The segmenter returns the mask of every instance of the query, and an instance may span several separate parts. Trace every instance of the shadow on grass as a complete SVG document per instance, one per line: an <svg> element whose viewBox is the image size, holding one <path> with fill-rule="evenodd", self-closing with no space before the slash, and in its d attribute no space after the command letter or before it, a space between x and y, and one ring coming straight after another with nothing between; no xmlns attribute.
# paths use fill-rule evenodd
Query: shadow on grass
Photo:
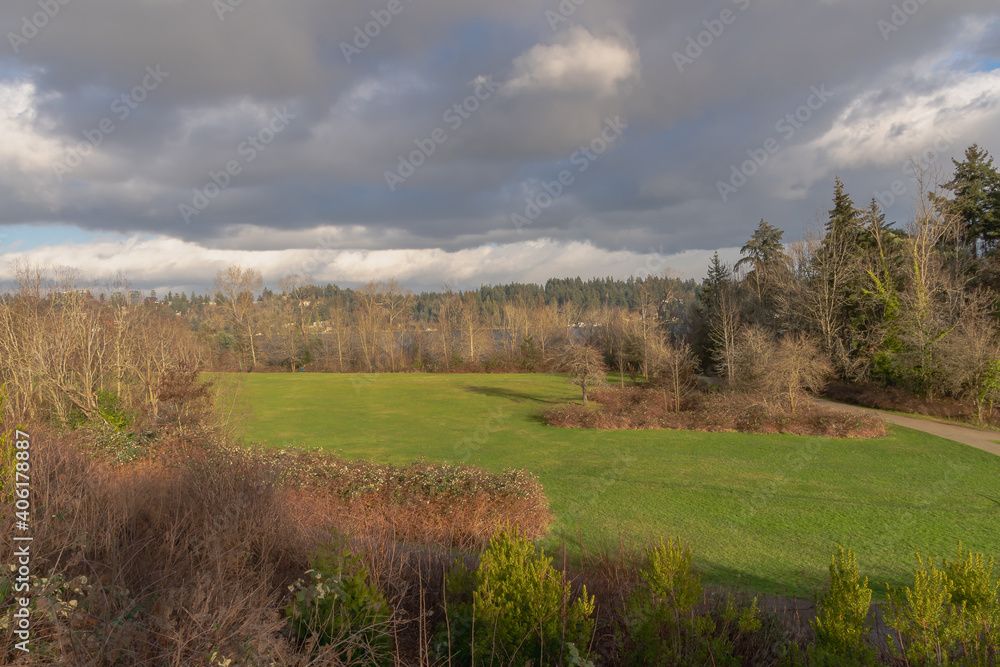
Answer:
<svg viewBox="0 0 1000 667"><path fill-rule="evenodd" d="M996 498L982 494L980 494L981 497L988 501L1000 506L1000 501Z"/></svg>
<svg viewBox="0 0 1000 667"><path fill-rule="evenodd" d="M543 413L535 413L527 416L527 421L545 426L549 426L548 422L545 418Z"/></svg>
<svg viewBox="0 0 1000 667"><path fill-rule="evenodd" d="M508 399L518 403L528 401L547 404L560 404L564 402L560 400L543 399L529 394L496 387L472 386L463 388L468 392Z"/></svg>
<svg viewBox="0 0 1000 667"><path fill-rule="evenodd" d="M789 571L778 579L738 570L724 565L703 559L699 559L695 552L695 568L706 578L706 585L712 588L728 589L751 595L760 594L782 598L795 598L809 600L823 587L824 581L821 577L823 571L818 569L816 574Z"/></svg>

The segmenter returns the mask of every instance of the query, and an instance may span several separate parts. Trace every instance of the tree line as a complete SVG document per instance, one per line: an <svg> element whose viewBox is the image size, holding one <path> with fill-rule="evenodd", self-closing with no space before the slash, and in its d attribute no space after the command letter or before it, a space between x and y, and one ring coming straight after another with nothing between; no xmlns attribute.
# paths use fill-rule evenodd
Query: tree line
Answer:
<svg viewBox="0 0 1000 667"><path fill-rule="evenodd" d="M785 243L783 232L762 219L731 268L715 255L701 284L665 275L626 279L550 279L545 285L513 284L414 294L394 280L370 282L357 288L312 285L293 275L270 290L257 269L232 265L218 274L212 294L141 295L120 276L105 285L86 283L70 270L17 265L15 283L0 299L0 381L7 383L21 412L45 410L65 421L78 414L91 419L116 402L154 412L164 408L163 383L202 370L300 370L346 372L566 370L566 348L585 346L597 352L597 362L616 371L621 384L627 375L672 386L679 410L681 387L699 369L735 385L786 395L793 411L797 389L819 386L826 377L900 387L924 396L953 395L975 405L981 417L991 414L1000 390L997 296L1000 291L1000 177L988 152L973 144L948 178L917 169L919 192L913 214L904 224L889 222L876 200L858 207L839 178L834 183L832 206L822 227L797 242Z"/></svg>
<svg viewBox="0 0 1000 667"><path fill-rule="evenodd" d="M484 286L477 290L411 293L394 280L370 282L354 289L304 284L293 277L283 280L275 293L263 287L259 271L234 265L218 274L214 299L195 308L177 308L212 347L218 368L249 370L272 368L367 372L429 371L544 370L551 366L556 350L570 342L592 339L595 331L630 326L633 312L648 332L674 326L680 331L689 327L689 304L695 302L696 283L659 275L642 279L549 280L545 286L519 284ZM642 362L630 366L636 373Z"/></svg>
<svg viewBox="0 0 1000 667"><path fill-rule="evenodd" d="M715 258L700 291L693 337L704 364L713 366L727 379L736 380L749 359L766 357L769 350L795 336L811 342L821 354L816 363L829 363L836 378L902 388L924 397L951 395L973 404L982 420L1000 396L1000 330L997 325L997 299L1000 287L1000 177L988 152L974 145L967 149L963 160L954 160L954 173L948 181L927 170L916 170L919 192L912 217L902 225L888 222L877 200L859 208L836 178L832 205L822 230L794 243L783 244L783 232L762 220L741 251L742 258L731 268Z"/></svg>

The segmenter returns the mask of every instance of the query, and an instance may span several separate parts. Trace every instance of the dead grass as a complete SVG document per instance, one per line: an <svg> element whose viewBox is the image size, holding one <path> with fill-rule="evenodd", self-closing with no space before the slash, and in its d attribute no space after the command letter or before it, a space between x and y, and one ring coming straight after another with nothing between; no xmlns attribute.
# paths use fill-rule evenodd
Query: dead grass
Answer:
<svg viewBox="0 0 1000 667"><path fill-rule="evenodd" d="M641 387L606 388L593 393L593 400L600 405L595 410L576 405L567 405L549 411L544 415L548 424L559 427L622 430L649 429L679 429L715 432L782 433L848 438L869 438L887 435L885 424L878 418L822 408L806 401L792 415L779 400L768 400L758 395L733 392L691 393L685 397L680 413L672 410L672 400L657 389Z"/></svg>
<svg viewBox="0 0 1000 667"><path fill-rule="evenodd" d="M357 551L363 553L376 581L394 603L394 634L413 637L398 640L400 655L425 654L420 635L405 630L420 617L421 593L454 557L446 547L484 545L499 516L515 519L522 514L536 534L548 523L548 509L536 480L511 473L496 479L468 467L450 476L423 464L400 472L374 466L394 482L345 494L335 483L321 493L318 477L303 485L301 471L290 476L279 460L256 451L200 445L182 447L159 443L146 458L121 465L80 447L72 436L34 428L32 432L32 573L49 581L33 581L33 654L15 652L12 630L0 630L7 647L0 661L21 664L96 664L183 665L260 663L282 665L335 664L332 649L301 647L289 636L283 612L288 585L304 574L310 556L335 533L351 535ZM458 475L449 495L415 482ZM461 482L479 491L461 502ZM9 531L0 540L6 553L14 552ZM433 549L403 544L409 541L438 548Z"/></svg>

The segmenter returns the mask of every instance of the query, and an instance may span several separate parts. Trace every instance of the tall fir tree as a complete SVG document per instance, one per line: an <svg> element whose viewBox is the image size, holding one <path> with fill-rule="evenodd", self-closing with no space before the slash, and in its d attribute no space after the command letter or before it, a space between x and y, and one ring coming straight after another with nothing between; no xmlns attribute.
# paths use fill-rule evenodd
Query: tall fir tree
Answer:
<svg viewBox="0 0 1000 667"><path fill-rule="evenodd" d="M703 283L700 295L700 300L704 309L710 309L716 306L720 295L725 285L731 280L731 273L729 267L721 262L717 250L713 255L712 259L710 263L707 276Z"/></svg>
<svg viewBox="0 0 1000 667"><path fill-rule="evenodd" d="M782 241L783 231L772 226L762 218L756 230L747 242L740 250L742 257L735 265L733 269L737 271L745 265L751 265L751 270L763 274L779 264L783 265L786 257Z"/></svg>
<svg viewBox="0 0 1000 667"><path fill-rule="evenodd" d="M829 212L829 219L826 226L826 232L835 234L852 233L857 231L861 223L861 216L852 199L845 191L845 186L840 178L836 176L833 202L834 206Z"/></svg>
<svg viewBox="0 0 1000 667"><path fill-rule="evenodd" d="M753 267L743 276L742 284L749 288L751 297L745 302L745 313L748 318L763 324L773 325L777 317L779 290L790 270L790 260L784 249L782 241L783 231L761 219L755 232L741 249L742 258L733 266L736 271L747 265Z"/></svg>
<svg viewBox="0 0 1000 667"><path fill-rule="evenodd" d="M974 144L965 150L965 161L952 160L955 170L952 180L941 186L952 193L951 199L939 196L932 197L938 210L956 214L962 223L966 242L975 256L979 257L980 251L987 252L1000 246L1000 173L993 164L993 159L987 151Z"/></svg>

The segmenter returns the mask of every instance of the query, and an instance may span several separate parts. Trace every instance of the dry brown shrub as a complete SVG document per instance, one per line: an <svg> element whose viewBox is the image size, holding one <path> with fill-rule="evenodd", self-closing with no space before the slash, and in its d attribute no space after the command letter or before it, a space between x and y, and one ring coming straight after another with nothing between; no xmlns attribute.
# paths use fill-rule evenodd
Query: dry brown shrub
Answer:
<svg viewBox="0 0 1000 667"><path fill-rule="evenodd" d="M782 433L849 438L867 438L887 435L885 424L877 417L832 410L810 403L798 406L794 414L779 402L765 400L756 394L745 392L721 392L688 396L684 411L674 412L664 401L660 391L640 387L627 387L623 389L610 388L594 394L594 400L600 407L596 409L587 409L577 405L565 405L544 413L548 425L559 427L619 430L660 429L682 429L715 432Z"/></svg>
<svg viewBox="0 0 1000 667"><path fill-rule="evenodd" d="M323 505L328 516L336 517L337 528L346 534L364 535L372 532L390 534L398 541L453 548L478 548L486 545L499 527L508 522L517 525L532 538L543 536L551 520L547 500L537 477L523 470L507 470L501 473L491 473L476 467L460 465L439 465L418 461L406 466L393 466L346 460L322 451L262 448L255 449L233 448L233 455L247 456L281 470L283 481L289 487L303 490Z"/></svg>
<svg viewBox="0 0 1000 667"><path fill-rule="evenodd" d="M45 650L25 656L14 654L12 631L0 631L6 647L0 662L16 659L19 664L212 664L212 656L238 664L257 661L280 665L336 664L330 649L297 645L287 632L283 610L290 584L303 575L311 555L336 532L350 534L356 551L363 554L377 583L393 602L398 649L402 655L425 655L427 627L413 633L410 624L423 627L423 611L435 602L426 598L452 552L425 548L419 543L469 546L482 543L500 515L532 516L536 533L548 522L548 509L536 480L467 472L481 487L518 488L536 493L497 506L500 496L482 493L450 506L444 495L424 505L383 489L346 498L328 490L319 494L317 485L296 485L275 461L248 451L192 445L160 446L153 457L119 466L80 448L73 437L33 428L31 455L33 520L32 573L50 580L46 587L34 581L33 648ZM14 549L9 531L0 540L6 554ZM434 479L429 466L416 466L413 473Z"/></svg>
<svg viewBox="0 0 1000 667"><path fill-rule="evenodd" d="M224 460L209 453L185 460L167 457L114 467L79 450L69 437L32 429L33 573L37 576L74 582L77 593L59 592L53 587L33 591L40 607L76 599L76 606L37 616L33 646L52 650L52 662L85 664L142 663L204 664L213 650L230 657L245 655L252 637L259 645L253 650L292 656L280 632L285 625L277 608L282 588L294 574L302 571L316 538L286 518L286 509L280 503L273 471Z"/></svg>

